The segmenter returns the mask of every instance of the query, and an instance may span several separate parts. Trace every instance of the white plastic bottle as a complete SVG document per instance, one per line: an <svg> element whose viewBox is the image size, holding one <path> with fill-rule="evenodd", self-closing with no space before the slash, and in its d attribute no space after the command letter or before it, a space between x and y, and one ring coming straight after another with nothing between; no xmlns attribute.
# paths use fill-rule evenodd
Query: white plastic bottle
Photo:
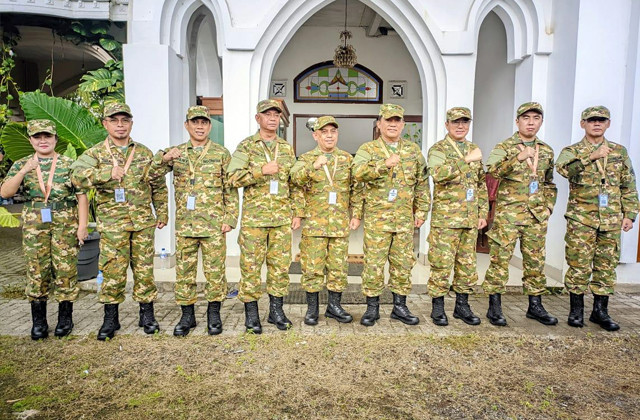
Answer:
<svg viewBox="0 0 640 420"><path fill-rule="evenodd" d="M98 294L101 290L103 283L103 272L101 271L100 270L96 278L97 293L98 291Z"/></svg>
<svg viewBox="0 0 640 420"><path fill-rule="evenodd" d="M160 258L160 269L168 269L169 267L169 260L168 255L165 248L163 248L161 249Z"/></svg>

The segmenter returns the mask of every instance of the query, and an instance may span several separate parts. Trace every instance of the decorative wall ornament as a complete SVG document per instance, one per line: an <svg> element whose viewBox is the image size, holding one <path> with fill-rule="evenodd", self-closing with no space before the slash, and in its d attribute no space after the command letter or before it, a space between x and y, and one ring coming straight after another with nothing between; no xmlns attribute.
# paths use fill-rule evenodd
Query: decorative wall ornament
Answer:
<svg viewBox="0 0 640 420"><path fill-rule="evenodd" d="M294 102L329 102L352 103L382 103L382 90L383 82L377 75L364 66L357 64L352 68L340 67L335 66L330 60L312 66L301 72L294 80Z"/></svg>
<svg viewBox="0 0 640 420"><path fill-rule="evenodd" d="M273 97L286 97L286 80L273 80L271 84L271 89L270 96Z"/></svg>
<svg viewBox="0 0 640 420"><path fill-rule="evenodd" d="M407 81L389 81L389 97L393 99L404 99L406 94Z"/></svg>

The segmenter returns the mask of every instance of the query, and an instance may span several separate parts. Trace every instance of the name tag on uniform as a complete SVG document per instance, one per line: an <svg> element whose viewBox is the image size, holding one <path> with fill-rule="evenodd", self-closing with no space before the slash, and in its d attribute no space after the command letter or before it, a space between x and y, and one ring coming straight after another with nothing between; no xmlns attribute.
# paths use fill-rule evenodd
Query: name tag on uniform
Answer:
<svg viewBox="0 0 640 420"><path fill-rule="evenodd" d="M474 199L474 189L472 188L468 188L466 192L466 201L473 201Z"/></svg>
<svg viewBox="0 0 640 420"><path fill-rule="evenodd" d="M599 207L604 208L608 207L608 197L609 197L608 193L600 193L598 197L599 197Z"/></svg>
<svg viewBox="0 0 640 420"><path fill-rule="evenodd" d="M279 184L278 180L270 180L270 194L275 195L279 194L278 193L279 188Z"/></svg>
<svg viewBox="0 0 640 420"><path fill-rule="evenodd" d="M187 210L195 210L196 198L196 196L192 194L189 194L187 198L187 207L186 205Z"/></svg>
<svg viewBox="0 0 640 420"><path fill-rule="evenodd" d="M51 208L42 208L41 211L41 219L42 223L48 223L52 222L52 215Z"/></svg>
<svg viewBox="0 0 640 420"><path fill-rule="evenodd" d="M122 203L126 201L125 193L125 189L123 188L117 188L114 190L115 196L115 202L118 203Z"/></svg>
<svg viewBox="0 0 640 420"><path fill-rule="evenodd" d="M534 194L538 192L539 186L538 181L534 180L535 181L531 181L529 185L529 192L530 194Z"/></svg>
<svg viewBox="0 0 640 420"><path fill-rule="evenodd" d="M391 189L389 192L388 197L388 201L391 202L395 201L397 197L397 193L398 195L397 189Z"/></svg>
<svg viewBox="0 0 640 420"><path fill-rule="evenodd" d="M336 205L337 203L337 193L332 191L333 192L329 192L329 196L328 203L330 205Z"/></svg>

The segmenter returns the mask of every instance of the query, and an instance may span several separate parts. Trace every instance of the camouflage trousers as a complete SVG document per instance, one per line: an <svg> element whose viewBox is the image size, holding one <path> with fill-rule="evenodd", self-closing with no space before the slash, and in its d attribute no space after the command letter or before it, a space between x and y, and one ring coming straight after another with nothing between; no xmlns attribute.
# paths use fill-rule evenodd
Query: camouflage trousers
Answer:
<svg viewBox="0 0 640 420"><path fill-rule="evenodd" d="M415 263L415 257L413 253L413 228L408 232L385 232L364 228L364 266L362 274L362 289L364 296L373 297L381 295L385 287L384 276L384 268L388 259L389 263L389 281L388 286L391 291L400 295L408 295L411 290L411 271Z"/></svg>
<svg viewBox="0 0 640 420"><path fill-rule="evenodd" d="M226 244L226 236L220 233L210 237L176 237L176 271L175 300L178 305L191 305L197 302L196 282L198 258L198 249L201 249L203 270L206 281L204 297L209 302L216 301L220 302L225 299L227 292L227 284L225 272Z"/></svg>
<svg viewBox="0 0 640 420"><path fill-rule="evenodd" d="M40 210L26 207L22 211L23 221L23 250L27 267L27 280L25 293L29 300L47 300L51 290L56 301L74 301L78 298L79 289L77 283L77 265L78 243L76 232L78 223L75 208L69 208L52 211L52 223L41 223Z"/></svg>
<svg viewBox="0 0 640 420"><path fill-rule="evenodd" d="M490 265L485 275L485 279L482 285L484 290L488 294L501 294L505 292L509 276L509 265L517 240L520 239L520 249L523 257L522 261L523 267L523 289L525 294L535 296L546 294L546 278L544 271L546 254L545 245L547 226L547 222L535 223L531 225L494 224L488 235L490 242Z"/></svg>
<svg viewBox="0 0 640 420"><path fill-rule="evenodd" d="M428 257L430 265L430 276L427 287L430 297L440 297L446 295L449 291L449 280L452 268L454 272L453 281L453 288L456 293L472 294L478 280L476 254L476 246L478 234L478 229L458 228L441 228L432 226L430 232L428 241L429 245Z"/></svg>
<svg viewBox="0 0 640 420"><path fill-rule="evenodd" d="M288 295L289 277L288 273L291 261L291 229L290 224L276 227L242 227L240 233L238 241L241 253L240 258L240 265L241 277L238 289L238 299L243 302L257 301L262 295L261 280L261 269L266 257L267 271L266 281L268 294L278 297Z"/></svg>
<svg viewBox="0 0 640 420"><path fill-rule="evenodd" d="M99 296L100 303L117 304L124 302L127 277L127 269L130 265L133 272L133 300L142 303L148 303L154 301L157 296L157 290L154 280L153 268L154 248L154 239L155 225L138 231L119 231L115 232L107 231L101 232L99 266L103 273L104 280Z"/></svg>
<svg viewBox="0 0 640 420"><path fill-rule="evenodd" d="M613 295L616 281L616 268L620 258L620 248L621 234L620 230L610 231L602 231L585 225L572 219L567 219L567 229L565 237L566 248L565 249L566 261L569 267L565 275L565 286L568 291L575 294L584 294L589 288L595 295Z"/></svg>
<svg viewBox="0 0 640 420"><path fill-rule="evenodd" d="M323 289L325 282L325 267L326 269L326 286L328 290L336 292L343 292L347 285L348 264L347 260L348 254L349 237L324 237L306 236L302 235L300 246L302 274L301 283L306 292L318 292Z"/></svg>

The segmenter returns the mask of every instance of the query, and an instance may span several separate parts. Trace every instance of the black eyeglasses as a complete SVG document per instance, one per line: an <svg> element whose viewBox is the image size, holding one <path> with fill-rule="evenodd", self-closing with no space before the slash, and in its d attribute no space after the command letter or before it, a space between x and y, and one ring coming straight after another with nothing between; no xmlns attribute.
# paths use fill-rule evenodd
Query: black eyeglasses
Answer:
<svg viewBox="0 0 640 420"><path fill-rule="evenodd" d="M590 117L589 119L588 117L586 121L591 123L596 122L604 122L608 120L608 118L602 117Z"/></svg>

